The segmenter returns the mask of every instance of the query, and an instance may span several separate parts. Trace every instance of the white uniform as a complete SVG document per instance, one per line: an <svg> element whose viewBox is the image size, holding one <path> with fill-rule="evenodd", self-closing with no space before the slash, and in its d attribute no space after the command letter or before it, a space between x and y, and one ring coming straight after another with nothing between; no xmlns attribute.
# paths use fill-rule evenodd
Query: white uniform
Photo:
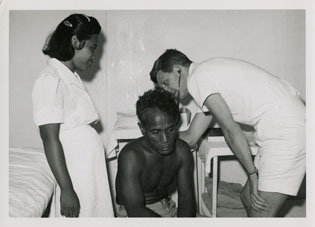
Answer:
<svg viewBox="0 0 315 227"><path fill-rule="evenodd" d="M305 125L305 105L301 100L298 92L286 81L276 77L256 66L247 62L235 59L227 58L212 58L198 64L193 62L189 68L188 85L188 90L200 108L204 111L208 111L204 103L208 96L217 93L221 95L229 107L233 117L236 122L253 126L256 131L255 136L256 142L260 148L258 153L255 158L255 164L259 171L259 190L273 192L278 192L290 195L296 195L305 174L305 140L306 136Z"/></svg>
<svg viewBox="0 0 315 227"><path fill-rule="evenodd" d="M81 208L80 211L80 217L114 217L113 209L106 167L105 152L101 139L97 133L89 124L98 120L98 115L87 92L86 91L80 78L77 73L72 73L66 66L56 59L49 59L48 65L40 74L35 83L32 94L33 102L33 115L35 123L38 126L53 123L60 123L60 140L64 151L67 167L75 190L79 198ZM53 199L50 216L60 217L60 188L57 186Z"/></svg>

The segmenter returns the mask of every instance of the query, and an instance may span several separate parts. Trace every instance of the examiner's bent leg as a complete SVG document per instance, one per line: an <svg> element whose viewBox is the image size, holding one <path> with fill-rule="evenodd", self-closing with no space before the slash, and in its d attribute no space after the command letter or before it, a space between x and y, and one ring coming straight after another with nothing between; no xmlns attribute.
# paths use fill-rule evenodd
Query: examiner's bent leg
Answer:
<svg viewBox="0 0 315 227"><path fill-rule="evenodd" d="M243 189L241 193L241 199L249 217L277 217L279 211L284 203L288 197L288 195L283 194L275 192L271 192L259 191L259 195L268 202L270 208L266 211L258 212L251 208L250 203L250 192L248 180L247 182Z"/></svg>

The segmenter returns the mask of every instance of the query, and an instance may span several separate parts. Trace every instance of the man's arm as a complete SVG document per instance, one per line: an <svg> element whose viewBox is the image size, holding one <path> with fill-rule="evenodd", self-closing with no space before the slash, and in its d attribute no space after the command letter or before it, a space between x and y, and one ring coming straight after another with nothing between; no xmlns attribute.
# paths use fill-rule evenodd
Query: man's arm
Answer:
<svg viewBox="0 0 315 227"><path fill-rule="evenodd" d="M144 192L143 192L140 181L141 165L137 156L135 152L128 150L124 152L122 151L118 159L119 184L121 188L122 199L128 215L128 217L159 217L159 215L147 208L145 206Z"/></svg>
<svg viewBox="0 0 315 227"><path fill-rule="evenodd" d="M242 165L247 173L255 172L255 167L252 158L250 149L248 143L244 134L239 125L235 122L233 118L230 110L225 101L220 94L215 94L208 96L204 104L211 112L214 117L220 126L224 135L225 139L227 143L230 148ZM251 188L251 193L253 201L252 205L254 209L265 210L267 206L265 200L261 198L258 194L258 176L255 174L251 174L249 177Z"/></svg>
<svg viewBox="0 0 315 227"><path fill-rule="evenodd" d="M201 112L195 115L188 129L185 131L179 133L179 137L185 141L191 147L195 146L198 141L208 128L213 118L209 113L205 113Z"/></svg>
<svg viewBox="0 0 315 227"><path fill-rule="evenodd" d="M181 161L177 176L178 203L178 210L177 217L196 217L196 204L194 192L193 169L194 164L193 159L192 153L191 153L188 145L182 141L178 141L178 146L180 158Z"/></svg>

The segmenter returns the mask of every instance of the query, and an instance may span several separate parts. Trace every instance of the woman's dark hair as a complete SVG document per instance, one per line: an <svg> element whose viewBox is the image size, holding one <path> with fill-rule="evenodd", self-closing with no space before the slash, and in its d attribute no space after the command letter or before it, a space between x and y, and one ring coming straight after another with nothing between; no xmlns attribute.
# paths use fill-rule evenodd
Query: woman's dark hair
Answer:
<svg viewBox="0 0 315 227"><path fill-rule="evenodd" d="M179 108L174 99L171 93L164 90L158 87L155 88L147 91L141 96L139 98L136 104L136 111L138 118L142 124L145 124L145 118L144 116L147 111L147 110L158 109L164 113L168 114L171 117L178 123L180 118Z"/></svg>
<svg viewBox="0 0 315 227"><path fill-rule="evenodd" d="M94 34L99 34L101 29L99 22L93 17L82 14L72 14L66 18L59 24L55 30L47 39L42 51L46 55L50 56L51 58L55 58L61 61L66 61L71 59L74 55L74 49L72 45L72 36L76 36L79 41L88 40Z"/></svg>
<svg viewBox="0 0 315 227"><path fill-rule="evenodd" d="M164 72L172 72L174 64L178 64L184 66L189 66L192 62L186 55L179 51L175 49L167 49L154 63L153 67L150 73L150 77L153 82L157 84L157 73L160 69Z"/></svg>

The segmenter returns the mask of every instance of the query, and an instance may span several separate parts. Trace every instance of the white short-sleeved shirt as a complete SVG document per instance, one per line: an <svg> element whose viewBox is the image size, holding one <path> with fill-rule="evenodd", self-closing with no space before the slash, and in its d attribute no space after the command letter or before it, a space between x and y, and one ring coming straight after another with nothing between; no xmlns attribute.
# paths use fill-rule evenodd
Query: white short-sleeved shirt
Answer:
<svg viewBox="0 0 315 227"><path fill-rule="evenodd" d="M82 125L89 124L97 120L98 120L98 115L92 103L90 96L86 91L82 82L78 74L69 70L65 65L55 58L49 59L47 67L41 72L34 85L32 94L33 104L33 116L36 126L53 123L61 123L61 127L60 130L64 130Z"/></svg>
<svg viewBox="0 0 315 227"><path fill-rule="evenodd" d="M218 93L223 97L230 109L234 119L237 122L254 126L262 116L276 105L286 105L290 97L299 95L297 90L284 80L276 77L262 69L250 63L241 60L229 58L212 58L200 63L192 63L190 66L187 86L189 92L200 108L204 111L210 111L203 105L208 96Z"/></svg>

